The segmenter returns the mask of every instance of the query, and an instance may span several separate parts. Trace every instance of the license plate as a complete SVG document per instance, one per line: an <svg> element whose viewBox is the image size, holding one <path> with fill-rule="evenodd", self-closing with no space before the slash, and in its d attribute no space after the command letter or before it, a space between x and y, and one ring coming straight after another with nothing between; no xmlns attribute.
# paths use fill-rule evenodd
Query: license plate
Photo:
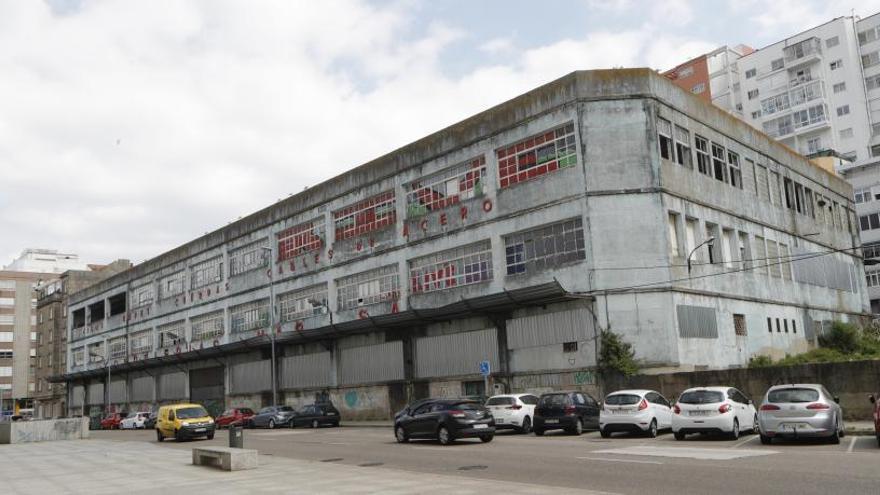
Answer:
<svg viewBox="0 0 880 495"><path fill-rule="evenodd" d="M484 424L476 424L472 426L476 429L481 429L488 428L488 425Z"/></svg>
<svg viewBox="0 0 880 495"><path fill-rule="evenodd" d="M328 412L327 415L328 416L332 416L336 414L337 413L332 412Z"/></svg>
<svg viewBox="0 0 880 495"><path fill-rule="evenodd" d="M689 415L692 416L707 416L709 415L709 411L690 411Z"/></svg>
<svg viewBox="0 0 880 495"><path fill-rule="evenodd" d="M557 419L549 419L545 421L545 423L550 424L558 424L559 420Z"/></svg>
<svg viewBox="0 0 880 495"><path fill-rule="evenodd" d="M614 412L615 414L626 415L631 413L633 411L626 409L618 409L614 410Z"/></svg>
<svg viewBox="0 0 880 495"><path fill-rule="evenodd" d="M780 425L780 430L787 431L801 430L810 428L810 425L803 423L785 423Z"/></svg>
<svg viewBox="0 0 880 495"><path fill-rule="evenodd" d="M496 424L502 424L506 422L506 420L500 418L496 418L495 420Z"/></svg>
<svg viewBox="0 0 880 495"><path fill-rule="evenodd" d="M206 430L206 428L198 428L193 431L197 432L205 432Z"/></svg>

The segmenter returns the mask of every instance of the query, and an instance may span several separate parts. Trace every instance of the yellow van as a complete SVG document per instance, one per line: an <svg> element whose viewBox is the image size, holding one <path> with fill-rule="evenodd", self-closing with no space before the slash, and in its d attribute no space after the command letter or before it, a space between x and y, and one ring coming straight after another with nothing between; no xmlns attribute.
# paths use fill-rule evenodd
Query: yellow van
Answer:
<svg viewBox="0 0 880 495"><path fill-rule="evenodd" d="M174 438L180 440L204 436L209 440L213 439L215 432L215 424L213 419L202 405L196 404L174 404L160 407L157 415L156 424L157 441L161 442L166 438Z"/></svg>

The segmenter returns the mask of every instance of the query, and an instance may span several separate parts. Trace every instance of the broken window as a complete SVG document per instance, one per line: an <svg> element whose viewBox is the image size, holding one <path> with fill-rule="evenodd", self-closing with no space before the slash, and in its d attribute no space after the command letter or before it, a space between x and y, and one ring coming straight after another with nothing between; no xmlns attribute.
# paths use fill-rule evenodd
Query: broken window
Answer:
<svg viewBox="0 0 880 495"><path fill-rule="evenodd" d="M184 290L184 283L186 276L185 271L180 271L165 277L160 280L160 299L166 299L181 294Z"/></svg>
<svg viewBox="0 0 880 495"><path fill-rule="evenodd" d="M185 327L185 321L179 321L160 326L157 330L157 348L162 349L174 347L186 344Z"/></svg>
<svg viewBox="0 0 880 495"><path fill-rule="evenodd" d="M270 256L268 248L268 239L264 238L257 241L230 251L229 254L229 275L234 276L242 274L252 270L267 266L269 261ZM281 252L279 242L279 253Z"/></svg>
<svg viewBox="0 0 880 495"><path fill-rule="evenodd" d="M709 148L709 141L701 136L697 135L695 137L695 142L697 161L697 168L700 173L711 176L712 175L710 163Z"/></svg>
<svg viewBox="0 0 880 495"><path fill-rule="evenodd" d="M724 147L715 143L712 143L712 160L715 179L722 182L727 182L726 174L725 155L725 151Z"/></svg>
<svg viewBox="0 0 880 495"><path fill-rule="evenodd" d="M290 259L299 255L321 249L324 244L325 234L325 223L323 217L312 221L302 223L284 230L276 234L278 253L278 261L282 261Z"/></svg>
<svg viewBox="0 0 880 495"><path fill-rule="evenodd" d="M373 231L379 230L393 225L396 220L396 203L393 189L346 207L333 213L334 217L335 237L336 241L352 238Z"/></svg>
<svg viewBox="0 0 880 495"><path fill-rule="evenodd" d="M680 126L675 126L675 154L677 163L688 168L693 168L691 151L690 146L690 136L688 130Z"/></svg>
<svg viewBox="0 0 880 495"><path fill-rule="evenodd" d="M398 269L397 265L389 265L381 268L360 273L337 280L337 303L340 310L348 310L363 306L391 301L396 301L399 297L399 288Z"/></svg>
<svg viewBox="0 0 880 495"><path fill-rule="evenodd" d="M223 256L218 256L211 259L195 264L191 269L191 288L193 290L215 283L222 281L223 265Z"/></svg>
<svg viewBox="0 0 880 495"><path fill-rule="evenodd" d="M131 309L135 309L146 306L151 305L153 301L153 284L149 283L133 288L130 292L130 297L129 295Z"/></svg>
<svg viewBox="0 0 880 495"><path fill-rule="evenodd" d="M469 285L492 280L493 276L491 250L491 242L487 240L481 242L437 253L410 261L410 276L411 292L415 294L447 289L455 287Z"/></svg>
<svg viewBox="0 0 880 495"><path fill-rule="evenodd" d="M318 315L326 314L329 310L328 305L328 292L327 283L321 284L281 294L278 299L280 310L280 318L282 322L287 322Z"/></svg>
<svg viewBox="0 0 880 495"><path fill-rule="evenodd" d="M133 355L148 353L152 350L151 331L148 330L134 333L129 336L129 345L128 345L130 354Z"/></svg>
<svg viewBox="0 0 880 495"><path fill-rule="evenodd" d="M195 341L209 340L221 337L224 333L224 315L222 310L198 316L191 319L191 326L192 340Z"/></svg>
<svg viewBox="0 0 880 495"><path fill-rule="evenodd" d="M743 188L742 179L742 174L738 154L728 150L729 179L732 186L742 189Z"/></svg>
<svg viewBox="0 0 880 495"><path fill-rule="evenodd" d="M432 211L436 211L458 203L462 201L483 195L484 181L487 173L485 157L481 155L473 160L451 167L440 172L418 180L407 185L407 217L413 217L423 215Z"/></svg>
<svg viewBox="0 0 880 495"><path fill-rule="evenodd" d="M496 154L498 160L500 187L504 188L577 164L576 142L573 122L553 130L532 137L510 146L497 150Z"/></svg>
<svg viewBox="0 0 880 495"><path fill-rule="evenodd" d="M270 325L269 318L269 303L268 299L262 299L235 306L230 309L230 329L232 333L241 332L246 332L268 327Z"/></svg>
<svg viewBox="0 0 880 495"><path fill-rule="evenodd" d="M585 259L585 243L581 217L510 235L504 237L507 271L508 275L539 272L571 262Z"/></svg>
<svg viewBox="0 0 880 495"><path fill-rule="evenodd" d="M674 158L672 131L672 123L666 119L658 118L658 125L659 145L661 158L667 160L673 160Z"/></svg>
<svg viewBox="0 0 880 495"><path fill-rule="evenodd" d="M120 359L125 358L127 352L127 348L126 341L124 336L116 338L109 341L110 355L110 359Z"/></svg>

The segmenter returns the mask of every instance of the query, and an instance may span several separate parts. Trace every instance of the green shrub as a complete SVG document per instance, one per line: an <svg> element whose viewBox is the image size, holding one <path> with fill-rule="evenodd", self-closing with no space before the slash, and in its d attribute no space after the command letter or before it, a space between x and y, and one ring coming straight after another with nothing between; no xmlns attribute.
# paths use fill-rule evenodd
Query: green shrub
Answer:
<svg viewBox="0 0 880 495"><path fill-rule="evenodd" d="M833 349L845 354L850 354L858 352L861 346L862 333L856 325L839 321L835 321L832 325L830 331L826 334L819 336L818 341L820 346L826 348Z"/></svg>
<svg viewBox="0 0 880 495"><path fill-rule="evenodd" d="M639 369L634 357L635 354L631 344L625 341L618 335L608 330L604 330L601 334L600 341L600 350L598 362L598 368L602 374L618 373L627 377L637 374Z"/></svg>
<svg viewBox="0 0 880 495"><path fill-rule="evenodd" d="M758 368L772 366L774 362L770 356L762 355L758 355L750 358L748 365L749 368Z"/></svg>

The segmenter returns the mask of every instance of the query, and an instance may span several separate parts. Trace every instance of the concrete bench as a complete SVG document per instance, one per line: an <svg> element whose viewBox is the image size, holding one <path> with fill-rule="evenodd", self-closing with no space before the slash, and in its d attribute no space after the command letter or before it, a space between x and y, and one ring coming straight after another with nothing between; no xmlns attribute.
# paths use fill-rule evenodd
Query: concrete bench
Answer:
<svg viewBox="0 0 880 495"><path fill-rule="evenodd" d="M243 449L224 447L197 447L192 449L192 461L193 465L214 465L223 470L232 471L252 469L257 468L258 464L258 451L250 449Z"/></svg>

